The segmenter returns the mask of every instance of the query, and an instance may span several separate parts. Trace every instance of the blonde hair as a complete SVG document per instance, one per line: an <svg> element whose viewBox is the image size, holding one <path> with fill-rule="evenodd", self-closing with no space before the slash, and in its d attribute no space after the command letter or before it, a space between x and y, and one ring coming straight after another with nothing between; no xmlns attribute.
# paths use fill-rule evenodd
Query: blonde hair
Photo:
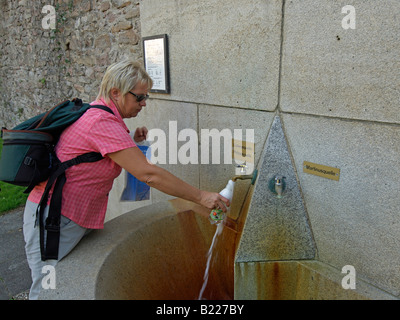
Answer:
<svg viewBox="0 0 400 320"><path fill-rule="evenodd" d="M130 59L126 59L124 60L113 64L108 67L102 80L97 100L103 98L106 103L110 103L111 99L110 94L113 88L119 89L123 96L127 94L131 90L139 83L142 84L148 84L149 91L153 85L153 81L152 80L140 63Z"/></svg>

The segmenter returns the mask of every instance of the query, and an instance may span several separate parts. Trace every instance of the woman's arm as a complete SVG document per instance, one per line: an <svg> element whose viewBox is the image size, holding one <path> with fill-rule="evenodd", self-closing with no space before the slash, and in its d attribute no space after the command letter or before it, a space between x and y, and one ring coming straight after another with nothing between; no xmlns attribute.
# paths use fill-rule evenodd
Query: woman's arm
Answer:
<svg viewBox="0 0 400 320"><path fill-rule="evenodd" d="M139 148L135 147L126 149L106 155L109 157L115 162L134 176L139 180L167 194L197 203L211 209L218 207L226 212L225 205L230 206L229 200L216 193L200 190L183 181L167 171L149 162Z"/></svg>

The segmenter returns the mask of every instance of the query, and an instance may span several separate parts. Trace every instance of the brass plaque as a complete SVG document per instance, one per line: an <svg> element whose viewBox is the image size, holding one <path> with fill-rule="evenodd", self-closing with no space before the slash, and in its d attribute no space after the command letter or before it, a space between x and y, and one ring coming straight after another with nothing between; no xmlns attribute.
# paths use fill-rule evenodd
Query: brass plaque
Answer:
<svg viewBox="0 0 400 320"><path fill-rule="evenodd" d="M339 181L340 175L340 169L323 165L313 163L305 161L304 160L303 167L303 172L319 176L325 178L333 180Z"/></svg>
<svg viewBox="0 0 400 320"><path fill-rule="evenodd" d="M232 139L232 158L241 162L251 163L254 164L255 144L251 142L243 141Z"/></svg>

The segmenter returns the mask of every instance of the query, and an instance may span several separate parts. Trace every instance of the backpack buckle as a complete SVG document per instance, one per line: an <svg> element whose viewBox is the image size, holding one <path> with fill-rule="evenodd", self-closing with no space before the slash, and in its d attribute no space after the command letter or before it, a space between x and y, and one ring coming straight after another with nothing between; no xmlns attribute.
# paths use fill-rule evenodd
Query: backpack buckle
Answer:
<svg viewBox="0 0 400 320"><path fill-rule="evenodd" d="M24 164L28 166L32 166L34 163L34 159L30 157L26 156L28 157L25 157L24 162Z"/></svg>
<svg viewBox="0 0 400 320"><path fill-rule="evenodd" d="M74 108L73 106L72 111L77 111L83 106L83 102L82 100L78 98L74 98L72 101L74 104Z"/></svg>
<svg viewBox="0 0 400 320"><path fill-rule="evenodd" d="M48 232L59 232L60 230L60 218L54 217L49 217L46 219L46 223L45 228Z"/></svg>

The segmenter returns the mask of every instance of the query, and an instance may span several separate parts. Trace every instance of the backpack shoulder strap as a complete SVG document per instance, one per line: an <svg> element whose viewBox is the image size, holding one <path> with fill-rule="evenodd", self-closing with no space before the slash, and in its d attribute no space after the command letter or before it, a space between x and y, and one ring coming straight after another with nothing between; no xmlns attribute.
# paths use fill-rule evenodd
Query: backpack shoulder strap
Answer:
<svg viewBox="0 0 400 320"><path fill-rule="evenodd" d="M51 174L44 191L36 212L37 218L35 219L39 220L41 257L43 261L50 259L58 259L58 255L60 232L62 193L63 187L66 181L65 172L68 168L81 163L87 163L94 162L104 159L100 153L90 152L76 157L70 160L60 163L55 171ZM54 183L55 184L51 200L47 219L43 222L44 214L44 210L46 207L49 193ZM45 229L47 233L46 240L46 247L45 244Z"/></svg>
<svg viewBox="0 0 400 320"><path fill-rule="evenodd" d="M101 109L108 112L112 114L114 114L112 110L109 107L101 105L93 105L88 108L94 108Z"/></svg>

